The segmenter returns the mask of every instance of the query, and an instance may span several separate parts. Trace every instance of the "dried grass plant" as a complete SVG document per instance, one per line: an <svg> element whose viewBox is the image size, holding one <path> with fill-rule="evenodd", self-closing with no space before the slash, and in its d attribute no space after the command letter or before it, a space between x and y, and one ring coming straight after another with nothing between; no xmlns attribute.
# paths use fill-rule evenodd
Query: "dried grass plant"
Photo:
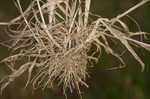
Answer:
<svg viewBox="0 0 150 99"><path fill-rule="evenodd" d="M7 33L12 39L7 42L11 42L11 46L8 46L6 42L2 42L1 44L5 45L13 50L11 55L3 60L1 61L6 63L10 69L12 73L1 80L1 91L17 78L21 76L24 72L28 72L28 77L26 85L32 84L34 89L39 87L44 88L51 86L52 88L54 83L62 87L64 94L68 88L72 93L75 89L80 95L80 86L83 85L87 87L89 86L85 82L88 75L87 70L87 66L88 62L93 61L97 62L100 55L96 55L101 53L101 48L104 48L107 53L111 54L119 59L121 68L126 65L122 58L119 54L114 52L110 46L108 37L121 42L121 43L132 55L139 63L142 67L142 72L144 69L144 64L140 58L129 43L131 42L146 49L150 51L150 45L144 43L140 41L133 39L133 36L138 35L146 35L146 33L137 31L136 33L130 32L127 25L120 19L124 17L129 13L141 6L150 0L144 0L139 3L125 12L121 14L114 18L110 19L104 18L94 14L90 13L91 0L32 0L30 4L26 10L23 10L22 6L19 0L15 2L17 6L21 15L7 23L0 23L0 25L8 25L8 28L11 33ZM95 51L88 55L88 53L92 45L95 45L96 47ZM22 60L26 61L20 65L18 66L18 61ZM92 16L96 17L96 20L90 21L90 19Z"/></svg>

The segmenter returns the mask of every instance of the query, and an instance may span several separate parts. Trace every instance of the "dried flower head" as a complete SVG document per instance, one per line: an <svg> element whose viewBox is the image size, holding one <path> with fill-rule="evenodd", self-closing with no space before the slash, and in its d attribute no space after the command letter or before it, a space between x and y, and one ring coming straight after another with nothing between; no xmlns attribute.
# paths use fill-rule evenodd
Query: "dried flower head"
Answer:
<svg viewBox="0 0 150 99"><path fill-rule="evenodd" d="M20 16L12 20L8 23L9 35L11 38L12 46L8 46L13 49L12 55L4 59L3 62L6 62L12 73L6 77L1 80L2 85L0 90L2 90L13 81L18 77L22 75L24 72L28 72L28 77L26 85L32 84L34 88L40 87L45 88L55 83L59 86L62 86L64 93L68 88L71 92L75 89L77 89L80 95L80 85L88 86L85 82L87 75L87 65L91 60L97 62L99 55L96 54L101 52L101 48L104 48L106 52L111 54L119 59L122 66L126 66L123 60L119 54L114 52L112 48L109 46L108 37L110 38L119 40L125 47L141 65L144 70L144 64L136 53L130 45L129 42L132 42L150 51L150 45L143 43L132 38L132 36L137 35L145 35L145 32L139 32L133 33L128 30L126 24L120 19L145 3L146 3L150 0L144 0L130 9L124 13L110 20L99 16L98 15L96 20L89 22L89 17L94 16L90 11L91 0L33 0L25 11L23 10L19 0L17 0L16 4L21 14ZM95 51L88 55L88 53L92 45L95 45L96 47ZM23 60L25 61L22 64L16 67L16 62ZM116 25L117 22L121 25ZM121 32L125 30L127 32Z"/></svg>

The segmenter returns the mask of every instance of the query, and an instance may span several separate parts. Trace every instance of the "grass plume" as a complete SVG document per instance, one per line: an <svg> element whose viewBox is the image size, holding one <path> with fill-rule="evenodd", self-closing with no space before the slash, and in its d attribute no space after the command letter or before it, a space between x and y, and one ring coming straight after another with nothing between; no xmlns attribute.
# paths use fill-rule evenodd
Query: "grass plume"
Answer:
<svg viewBox="0 0 150 99"><path fill-rule="evenodd" d="M108 37L110 38L119 40L124 47L129 51L134 58L138 61L142 68L142 72L144 69L144 64L140 58L134 50L130 44L130 42L134 43L146 49L146 50L150 50L150 45L134 39L133 40L132 36L139 35L144 35L147 33L141 32L135 32L137 33L130 32L127 27L129 27L120 19L126 15L149 1L150 0L144 0L139 3L125 12L121 14L114 18L110 19L105 18L95 15L90 12L91 0L32 0L30 4L26 10L23 10L22 6L19 0L15 1L20 14L21 15L7 23L0 23L0 25L8 25L8 28L11 33L8 34L12 39L8 41L13 43L8 47L13 49L12 55L1 61L6 62L12 73L6 77L1 80L1 91L7 87L10 83L20 76L25 72L29 73L26 85L32 84L34 88L40 87L45 88L49 86L53 87L54 82L59 86L63 86L62 87L64 94L68 88L72 93L75 88L80 95L80 85L88 86L85 81L88 75L87 70L87 65L91 60L97 62L98 58L100 58L96 56L97 52L101 52L101 48L104 48L107 53L111 54L119 59L122 67L126 65L122 58L119 54L114 52L110 46ZM95 45L97 49L89 56L88 53L92 45ZM25 58L25 63L21 65L17 68L15 66L18 61ZM92 21L88 21L93 16L98 18ZM116 23L121 24L116 26ZM125 30L127 32L121 32ZM5 43L2 45L6 45Z"/></svg>

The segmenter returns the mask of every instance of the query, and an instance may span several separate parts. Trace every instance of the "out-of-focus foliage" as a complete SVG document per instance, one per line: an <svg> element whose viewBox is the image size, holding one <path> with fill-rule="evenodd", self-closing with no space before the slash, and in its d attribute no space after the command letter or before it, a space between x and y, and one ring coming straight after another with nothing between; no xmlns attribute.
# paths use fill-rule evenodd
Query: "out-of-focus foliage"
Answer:
<svg viewBox="0 0 150 99"><path fill-rule="evenodd" d="M129 53L125 53L124 58L127 63L127 67L123 69L119 70L115 70L109 71L105 70L106 67L110 67L114 65L111 64L116 64L117 61L112 57L108 55L103 54L103 59L100 59L100 63L96 64L98 65L92 68L89 68L89 72L90 76L87 80L88 83L90 87L87 89L83 89L83 99L137 99L149 99L150 97L149 93L150 91L150 76L149 78L150 72L150 60L149 62L150 57L150 53L142 49L138 49L137 51L143 60L146 65L145 67L145 71L141 72L139 64L133 59ZM23 80L27 77L25 76L19 79L22 79L10 85L3 93L0 97L0 99L63 99L65 98L59 90L60 89L54 88L53 90L47 89L43 91L39 89L33 92L29 87L25 91L23 87L24 85ZM91 8L92 12L96 13L104 17L110 18L114 17L122 12L126 11L126 10L134 5L141 0L92 0L92 4L93 6ZM135 11L129 14L131 16L140 24L141 30L150 33L150 13L148 13L150 9L150 3L148 3ZM17 16L18 13L15 7L14 8L13 0L1 0L0 3L0 21L8 21L12 19L13 17ZM0 41L2 41L8 39L5 34L6 30L5 32L6 27L2 26L0 26ZM1 59L8 55L9 50L6 48L2 46L0 46L0 59ZM4 74L8 74L10 72L8 71L4 64L0 64L0 76L1 78ZM124 19L129 26L132 31L138 30L137 29L137 28L133 22L127 18L128 19ZM79 98L76 94L73 94L69 95L68 99L77 99ZM150 43L150 38L145 41ZM119 46L115 46L117 50L118 48L119 50ZM23 2L21 3L25 3L27 2Z"/></svg>

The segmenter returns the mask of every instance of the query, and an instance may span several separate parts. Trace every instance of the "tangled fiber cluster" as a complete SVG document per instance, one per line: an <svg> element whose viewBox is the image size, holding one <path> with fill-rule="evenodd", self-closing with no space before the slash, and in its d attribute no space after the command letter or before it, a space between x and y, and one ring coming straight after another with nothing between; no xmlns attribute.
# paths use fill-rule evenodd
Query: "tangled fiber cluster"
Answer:
<svg viewBox="0 0 150 99"><path fill-rule="evenodd" d="M90 13L91 0L33 0L25 11L22 7L19 0L17 0L16 4L21 14L20 16L12 20L8 24L8 28L11 33L7 34L11 37L11 46L8 46L13 49L12 55L6 58L1 62L6 62L12 73L6 77L1 80L1 91L6 87L13 81L20 76L25 72L29 73L26 85L32 84L34 88L40 87L45 88L49 86L53 86L54 83L63 88L64 94L67 88L72 92L75 88L80 95L80 85L88 86L85 82L87 75L87 66L88 62L93 61L97 62L99 55L96 55L101 52L101 48L104 48L107 53L111 54L119 59L122 66L126 65L125 64L121 56L113 51L108 41L111 40L110 38L118 40L133 56L141 65L144 70L144 64L136 53L130 45L129 43L131 42L148 50L150 50L150 45L143 43L132 38L132 36L139 35L145 35L145 32L138 32L134 33L129 31L125 23L120 19L137 8L144 4L150 0L144 0L139 3L132 8L116 17L110 20ZM97 48L89 55L87 54L93 44ZM96 20L89 20L96 16ZM19 61L23 61L24 61L17 66Z"/></svg>

